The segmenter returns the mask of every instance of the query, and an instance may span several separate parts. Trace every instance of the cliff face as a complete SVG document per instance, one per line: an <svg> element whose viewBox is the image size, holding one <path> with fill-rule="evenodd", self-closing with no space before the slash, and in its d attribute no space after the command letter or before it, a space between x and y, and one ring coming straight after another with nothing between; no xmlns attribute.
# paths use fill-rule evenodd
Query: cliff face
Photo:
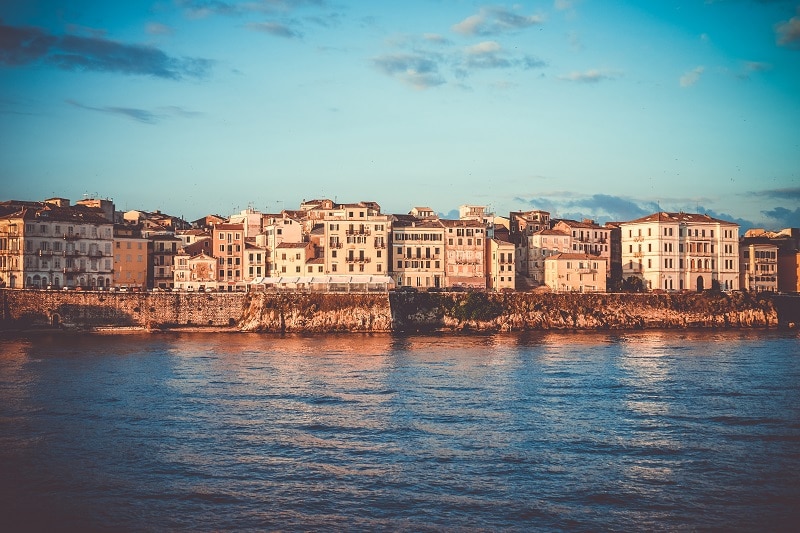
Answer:
<svg viewBox="0 0 800 533"><path fill-rule="evenodd" d="M518 331L537 329L619 329L715 327L773 327L778 325L778 315L773 300L768 296L755 296L745 293L719 294L542 294L526 293L492 294L473 293L465 294L434 294L392 294L392 305L395 315L395 329L409 331L445 329L455 330Z"/></svg>
<svg viewBox="0 0 800 533"><path fill-rule="evenodd" d="M795 326L800 322L800 298L767 294L732 293L630 294L444 293L337 294L309 293L118 293L0 289L0 329L20 329L51 326L72 328L131 327L162 329L177 327L221 327L235 330L269 332L366 332L454 330L503 331L587 329L702 328L737 328Z"/></svg>
<svg viewBox="0 0 800 533"><path fill-rule="evenodd" d="M363 332L387 332L392 330L392 317L387 294L332 294L310 293L249 293L239 325L242 331L285 332L331 332L340 331Z"/></svg>

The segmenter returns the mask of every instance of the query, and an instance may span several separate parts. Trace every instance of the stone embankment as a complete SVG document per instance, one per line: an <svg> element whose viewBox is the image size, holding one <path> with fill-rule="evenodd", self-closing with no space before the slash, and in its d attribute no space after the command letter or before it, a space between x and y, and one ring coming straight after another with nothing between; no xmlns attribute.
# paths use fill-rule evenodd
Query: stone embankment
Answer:
<svg viewBox="0 0 800 533"><path fill-rule="evenodd" d="M800 299L766 294L730 293L631 294L447 293L335 294L313 293L217 293L151 292L133 293L23 290L0 289L0 329L17 330L46 327L73 329L138 328L156 331L179 328L209 328L259 332L364 332L578 330L610 330L660 328L768 328L780 326L794 327L800 320Z"/></svg>
<svg viewBox="0 0 800 533"><path fill-rule="evenodd" d="M752 295L747 293L613 294L540 294L524 293L490 294L477 293L457 294L428 293L424 294L396 294L392 296L395 330L415 331L430 329L493 331L640 329L651 328L758 328L775 327L779 325L778 313L772 295Z"/></svg>

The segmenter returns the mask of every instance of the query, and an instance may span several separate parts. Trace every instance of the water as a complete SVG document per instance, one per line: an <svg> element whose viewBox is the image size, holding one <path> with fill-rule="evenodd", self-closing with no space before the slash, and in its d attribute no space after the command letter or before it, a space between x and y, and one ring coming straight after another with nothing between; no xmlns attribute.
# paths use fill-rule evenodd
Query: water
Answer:
<svg viewBox="0 0 800 533"><path fill-rule="evenodd" d="M476 336L345 336L283 337L252 334L183 333L146 335L58 336L0 339L0 516L5 530L234 530L589 531L612 530L795 530L800 520L800 338L793 332L658 332L613 334L539 334Z"/></svg>

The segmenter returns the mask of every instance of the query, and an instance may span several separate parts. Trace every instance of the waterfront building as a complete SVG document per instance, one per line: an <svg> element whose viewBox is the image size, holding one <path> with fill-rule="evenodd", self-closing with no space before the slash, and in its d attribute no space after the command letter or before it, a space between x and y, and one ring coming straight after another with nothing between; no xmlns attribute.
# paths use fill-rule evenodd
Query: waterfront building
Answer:
<svg viewBox="0 0 800 533"><path fill-rule="evenodd" d="M600 256L609 259L610 257L610 240L609 235L610 229L597 224L592 220L586 219L579 221L568 219L559 219L553 223L553 229L560 230L571 235L572 239L572 252L580 254L588 254Z"/></svg>
<svg viewBox="0 0 800 533"><path fill-rule="evenodd" d="M596 255L571 253L560 253L545 258L545 283L551 290L559 292L606 292L607 269L608 259Z"/></svg>
<svg viewBox="0 0 800 533"><path fill-rule="evenodd" d="M335 209L324 210L323 224L324 238L324 248L322 252L325 268L325 274L388 275L389 255L387 250L390 228L390 216L380 214L375 208L378 204L362 202L358 204L336 204Z"/></svg>
<svg viewBox="0 0 800 533"><path fill-rule="evenodd" d="M149 252L150 260L148 266L148 276L149 288L154 288L165 289L172 288L174 283L173 269L174 263L174 258L181 245L181 239L177 238L173 233L166 231L151 234L148 238L149 242ZM143 222L146 226L147 221Z"/></svg>
<svg viewBox="0 0 800 533"><path fill-rule="evenodd" d="M486 249L487 288L495 291L514 290L516 281L515 268L515 246L511 241L507 231L495 231L493 238L488 239Z"/></svg>
<svg viewBox="0 0 800 533"><path fill-rule="evenodd" d="M412 215L394 215L392 219L390 273L397 286L408 286L420 289L439 288L444 286L445 275L444 240L445 228L439 220L423 208L416 208L418 213L426 214L425 220Z"/></svg>
<svg viewBox="0 0 800 533"><path fill-rule="evenodd" d="M544 284L545 264L545 258L561 253L572 253L572 238L570 234L564 231L555 229L542 229L531 233L527 230L520 235L520 245L516 248L517 253L524 253L528 256L523 260L516 260L517 268L524 266L527 270L519 276L522 280L521 287L537 287Z"/></svg>
<svg viewBox="0 0 800 533"><path fill-rule="evenodd" d="M769 242L756 242L756 239L748 239L746 236L740 246L740 289L756 292L776 292L778 288L778 246Z"/></svg>
<svg viewBox="0 0 800 533"><path fill-rule="evenodd" d="M245 281L251 281L256 278L268 275L267 266L267 249L256 244L254 240L247 239L245 242L245 248L243 256L243 277Z"/></svg>
<svg viewBox="0 0 800 533"><path fill-rule="evenodd" d="M283 242L278 245L274 251L273 257L275 277L284 276L303 276L309 273L306 267L308 261L316 258L315 247L311 242Z"/></svg>
<svg viewBox="0 0 800 533"><path fill-rule="evenodd" d="M486 289L486 277L485 258L486 234L485 224L476 220L450 220L442 219L441 222L445 230L445 244L444 248L445 258L445 287L463 287L479 289Z"/></svg>
<svg viewBox="0 0 800 533"><path fill-rule="evenodd" d="M761 228L752 228L745 233L740 242L740 246L743 256L747 248L753 244L773 246L777 248L777 261L775 265L777 284L773 290L784 292L796 292L800 289L798 285L797 254L800 249L800 228L787 228L777 231L768 231ZM756 267L752 261L748 264L750 269L754 268L763 274L753 274L757 277L764 277L763 273L769 271L769 265L765 264ZM756 257L756 261L768 259L762 255L767 250L762 250L761 257ZM742 279L744 278L746 269L742 263ZM761 280L761 283L769 283L769 280ZM740 287L745 288L744 281ZM754 279L751 283L757 283Z"/></svg>
<svg viewBox="0 0 800 533"><path fill-rule="evenodd" d="M542 210L533 210L522 212L511 212L508 219L510 239L517 247L515 252L516 264L517 287L524 288L541 285L543 279L530 280L531 266L530 261L539 256L533 250L529 250L530 242L528 238L537 232L550 228L550 213Z"/></svg>
<svg viewBox="0 0 800 533"><path fill-rule="evenodd" d="M634 276L643 280L647 289L680 290L685 289L699 291L717 286L723 290L734 290L739 288L739 226L734 223L713 218L704 214L659 212L632 221L620 223L622 252L623 278Z"/></svg>
<svg viewBox="0 0 800 533"><path fill-rule="evenodd" d="M277 246L284 242L301 242L305 240L304 235L304 225L301 219L295 217L285 211L278 214L264 214L262 217L262 233L256 237L256 244L266 249L265 264L265 269L266 275L278 275L272 257Z"/></svg>
<svg viewBox="0 0 800 533"><path fill-rule="evenodd" d="M127 288L143 290L148 287L149 243L150 241L141 235L141 229L137 226L126 224L114 224L113 229L114 234L113 245L113 275L112 286L119 288Z"/></svg>
<svg viewBox="0 0 800 533"><path fill-rule="evenodd" d="M231 291L244 287L243 264L243 256L245 247L244 240L244 224L223 223L215 225L212 234L213 241L212 246L213 255L217 261L216 275L217 287L221 290Z"/></svg>
<svg viewBox="0 0 800 533"><path fill-rule="evenodd" d="M103 210L82 206L70 206L69 199L54 198L39 202L8 201L0 205L0 261L0 286L15 288L44 288L79 287L89 289L111 287L113 276L112 245L113 241L113 223L104 216Z"/></svg>
<svg viewBox="0 0 800 533"><path fill-rule="evenodd" d="M192 255L188 254L186 249L183 249L175 255L174 284L174 289L186 291L196 291L200 292L204 291L215 290L218 286L217 271L218 273L218 266L216 258L203 252Z"/></svg>
<svg viewBox="0 0 800 533"><path fill-rule="evenodd" d="M779 255L778 274L779 272L778 289L781 292L800 292L800 251L797 250L784 252L779 249Z"/></svg>

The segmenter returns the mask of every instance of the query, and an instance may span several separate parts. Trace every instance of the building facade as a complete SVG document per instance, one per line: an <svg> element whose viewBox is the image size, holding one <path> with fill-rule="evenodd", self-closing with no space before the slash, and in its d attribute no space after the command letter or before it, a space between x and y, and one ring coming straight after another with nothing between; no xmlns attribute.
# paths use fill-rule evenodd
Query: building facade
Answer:
<svg viewBox="0 0 800 533"><path fill-rule="evenodd" d="M659 212L633 221L620 223L621 235L623 278L634 276L643 280L647 289L680 290L702 291L717 286L722 290L735 290L739 288L739 226L734 223L716 219L704 214Z"/></svg>
<svg viewBox="0 0 800 533"><path fill-rule="evenodd" d="M143 237L138 227L130 225L116 224L114 228L113 259L114 271L112 285L117 288L132 288L143 290L150 286L148 278L149 252L149 240Z"/></svg>
<svg viewBox="0 0 800 533"><path fill-rule="evenodd" d="M515 248L514 244L507 240L503 240L496 237L488 240L488 246L486 247L487 289L496 291L513 290L515 289L516 276L515 271Z"/></svg>
<svg viewBox="0 0 800 533"><path fill-rule="evenodd" d="M603 257L587 254L561 253L550 256L545 259L545 284L552 290L558 292L606 292L607 260Z"/></svg>
<svg viewBox="0 0 800 533"><path fill-rule="evenodd" d="M0 217L0 285L12 288L62 288L104 289L111 286L113 278L113 223L98 209L82 206L71 206L68 199L55 198L42 202L8 202L3 207L6 214Z"/></svg>
<svg viewBox="0 0 800 533"><path fill-rule="evenodd" d="M445 273L444 239L445 229L441 222L436 218L420 219L413 216L396 216L392 220L390 274L395 281L396 286L406 286L421 289L439 288L444 287Z"/></svg>
<svg viewBox="0 0 800 533"><path fill-rule="evenodd" d="M486 289L486 269L485 262L486 232L484 224L476 220L446 220L440 220L445 230L444 236L445 242L445 287L460 287L476 289Z"/></svg>

